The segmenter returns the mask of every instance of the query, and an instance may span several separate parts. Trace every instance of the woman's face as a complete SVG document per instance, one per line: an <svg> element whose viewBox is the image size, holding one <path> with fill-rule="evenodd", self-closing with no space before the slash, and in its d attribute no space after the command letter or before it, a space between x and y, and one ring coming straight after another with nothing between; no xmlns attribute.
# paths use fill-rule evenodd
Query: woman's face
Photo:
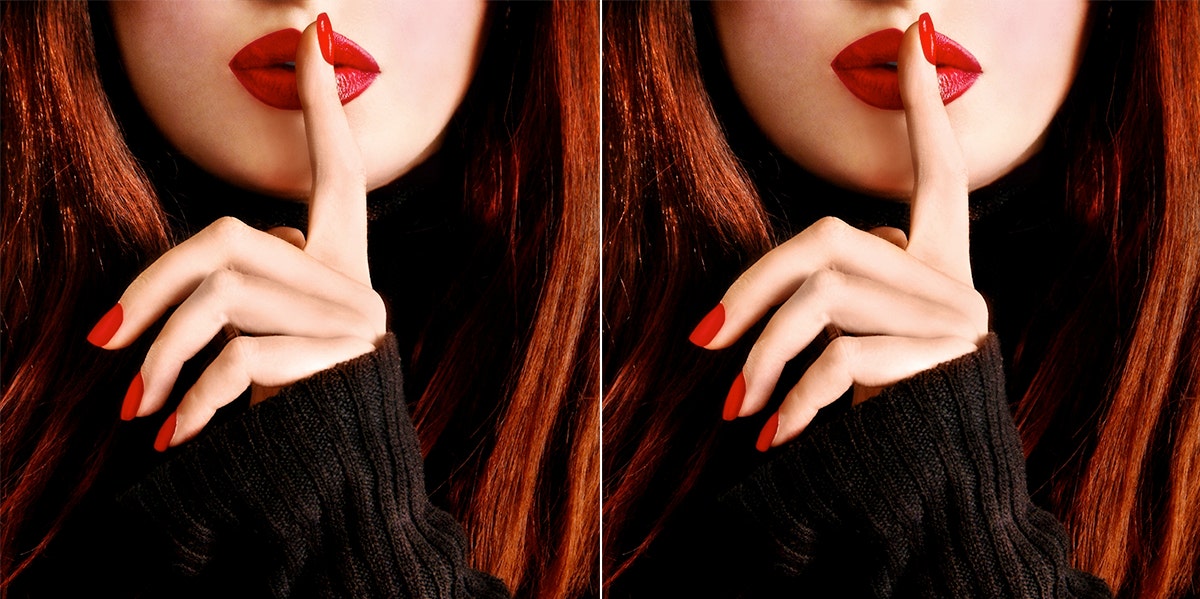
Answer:
<svg viewBox="0 0 1200 599"><path fill-rule="evenodd" d="M152 121L172 145L207 171L238 186L278 196L301 198L309 192L311 181L303 118L296 106L294 75L289 70L298 36L285 30L302 30L322 12L328 12L337 40L335 67L348 121L362 152L368 188L377 188L399 177L436 150L448 122L464 96L479 56L486 6L479 0L352 0L326 4L261 2L240 0L191 0L178 2L116 2L111 9L117 40L133 89Z"/></svg>
<svg viewBox="0 0 1200 599"><path fill-rule="evenodd" d="M889 197L903 198L912 192L913 176L904 112L898 108L893 70L898 33L882 33L855 45L866 36L890 29L905 30L923 12L930 12L936 31L949 37L938 42L938 68L944 101L965 157L971 190L987 185L1022 163L1040 148L1049 123L1066 96L1082 55L1087 7L1083 0L957 0L927 3L839 1L747 1L714 3L712 8L717 34L733 85L752 118L779 149L804 168L843 187Z"/></svg>

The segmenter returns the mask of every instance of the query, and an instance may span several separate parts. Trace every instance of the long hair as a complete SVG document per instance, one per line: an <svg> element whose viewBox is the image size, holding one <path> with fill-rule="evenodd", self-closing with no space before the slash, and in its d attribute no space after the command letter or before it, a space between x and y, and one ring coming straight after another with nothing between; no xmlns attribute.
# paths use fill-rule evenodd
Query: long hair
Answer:
<svg viewBox="0 0 1200 599"><path fill-rule="evenodd" d="M1192 3L1094 5L1090 48L1060 119L1070 159L1066 205L1086 229L1073 269L1056 284L1070 301L1063 319L1034 321L1047 329L1019 341L1014 371L1031 370L1031 382L1016 404L1017 421L1028 452L1043 452L1057 473L1048 499L1073 540L1075 566L1099 574L1123 596L1176 597L1194 588L1200 545L1200 248L1200 164L1194 156L1200 133L1200 7ZM680 342L738 272L777 241L752 184L729 145L704 85L691 6L669 3L608 3L605 14L605 131L606 165L604 322L605 586L611 585L644 554L676 506L686 498L712 448L719 419L687 399L706 385L727 384L738 365L707 355ZM1071 290L1083 273L1092 284L1084 290ZM1069 439L1067 452L1051 449Z"/></svg>
<svg viewBox="0 0 1200 599"><path fill-rule="evenodd" d="M488 44L460 116L466 143L465 202L477 227L488 232L476 253L503 246L484 294L462 301L461 324L441 346L429 383L416 403L414 419L426 454L461 439L442 433L454 428L458 408L486 400L494 429L449 480L451 509L468 531L471 565L500 577L515 591L532 596L575 596L597 588L599 513L597 328L598 166L598 8L593 2L490 6ZM3 10L3 273L2 370L6 378L0 405L3 442L0 565L5 587L45 549L100 473L115 432L119 384L136 372L138 352L100 352L80 341L103 309L138 272L169 247L173 234L151 184L128 149L100 80L88 5L74 2L5 3Z"/></svg>

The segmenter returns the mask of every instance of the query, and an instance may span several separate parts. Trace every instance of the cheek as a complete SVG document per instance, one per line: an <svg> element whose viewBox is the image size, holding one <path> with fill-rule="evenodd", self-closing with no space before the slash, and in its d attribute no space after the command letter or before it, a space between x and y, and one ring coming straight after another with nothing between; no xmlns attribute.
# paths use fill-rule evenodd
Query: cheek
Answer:
<svg viewBox="0 0 1200 599"><path fill-rule="evenodd" d="M1039 150L1046 130L1069 92L1082 52L1087 6L1079 1L1049 1L1008 5L987 15L987 40L983 45L988 55L987 66L970 102L950 105L949 112L967 159L972 189L988 184L1007 173Z"/></svg>
<svg viewBox="0 0 1200 599"><path fill-rule="evenodd" d="M847 18L845 6L831 2L748 2L714 3L713 18L729 77L744 107L768 140L793 160L818 176L846 187L886 195L896 195L891 186L908 172L907 144L902 114L882 111L863 104L842 85L829 63L846 44L872 31L889 27L884 20L876 27Z"/></svg>
<svg viewBox="0 0 1200 599"><path fill-rule="evenodd" d="M368 185L374 188L395 179L437 149L446 126L461 102L471 81L482 47L485 6L476 0L460 0L452 2L414 3L408 12L377 31L380 41L392 39L405 40L402 44L388 44L380 63L389 65L369 91L375 93L371 98L367 93L347 106L347 113L364 156ZM365 21L362 28L372 28Z"/></svg>

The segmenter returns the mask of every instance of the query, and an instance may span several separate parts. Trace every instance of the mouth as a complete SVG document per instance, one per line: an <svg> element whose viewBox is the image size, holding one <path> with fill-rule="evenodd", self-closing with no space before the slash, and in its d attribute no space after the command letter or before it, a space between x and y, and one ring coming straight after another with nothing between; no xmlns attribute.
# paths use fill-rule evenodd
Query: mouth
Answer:
<svg viewBox="0 0 1200 599"><path fill-rule="evenodd" d="M236 78L251 95L268 106L284 110L301 110L295 71L295 57L302 33L296 29L285 29L268 34L255 40L244 47L234 56L229 65ZM379 67L371 55L353 41L339 33L333 32L335 62L334 67L340 101L344 105L356 98L366 90L380 73Z"/></svg>
<svg viewBox="0 0 1200 599"><path fill-rule="evenodd" d="M844 48L835 58L831 66L841 81L853 95L868 105L885 110L903 110L900 94L897 68L899 49L903 35L900 29L889 29L876 32L859 39ZM972 54L952 39L940 33L935 33L935 40L939 88L943 104L948 104L962 95L972 86L982 73L980 65Z"/></svg>

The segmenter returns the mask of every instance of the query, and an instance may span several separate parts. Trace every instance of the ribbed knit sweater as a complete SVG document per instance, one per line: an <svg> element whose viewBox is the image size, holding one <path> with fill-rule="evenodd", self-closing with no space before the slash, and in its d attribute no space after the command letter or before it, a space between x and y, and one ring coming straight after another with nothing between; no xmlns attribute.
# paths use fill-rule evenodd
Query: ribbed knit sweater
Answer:
<svg viewBox="0 0 1200 599"><path fill-rule="evenodd" d="M376 597L507 597L501 581L466 567L464 533L449 514L431 505L426 495L420 448L404 401L400 356L393 336L376 351L303 380L190 443L121 498L122 505L156 534L170 583L191 582L205 596Z"/></svg>
<svg viewBox="0 0 1200 599"><path fill-rule="evenodd" d="M607 590L612 598L671 596L742 597L1111 597L1111 592L1102 580L1070 567L1070 540L1061 524L1030 496L1043 480L1027 480L1026 463L1008 395L1023 393L1034 364L1028 357L1014 368L1012 348L1040 323L1052 322L1070 302L1057 297L1055 283L1070 264L1079 232L1063 211L1062 162L1053 152L1046 152L995 184L971 194L971 253L976 288L990 301L993 332L977 351L895 384L861 405L851 407L847 397L824 409L799 437L762 455L752 449L758 430L804 370L791 365L784 373L766 410L725 424L717 420L729 384L745 356L728 348L730 368L713 376L713 385L702 385L687 407L710 415L715 440L688 496L672 508L646 552ZM783 239L796 234L821 217L833 214L863 230L882 225L907 228L908 206L842 190L812 176L772 151L741 154ZM671 482L652 489L648 504L662 506ZM741 122L728 130L753 137L753 126ZM664 444L664 451L693 454L691 447ZM715 297L733 280L714 278ZM639 513L636 522L652 521L657 514ZM766 147L759 139L734 148ZM661 473L665 481L679 480L677 473ZM1054 475L1045 463L1038 470Z"/></svg>
<svg viewBox="0 0 1200 599"><path fill-rule="evenodd" d="M467 566L467 539L460 524L432 501L425 477L438 484L452 465L440 462L428 473L405 394L421 392L421 383L412 381L409 357L424 325L438 317L436 305L463 262L457 183L440 154L392 185L369 194L372 275L378 290L389 304L391 330L377 350L283 388L276 396L250 407L245 397L220 411L196 438L157 455L151 447L155 431L199 371L186 368L164 410L123 424L110 412L117 436L95 483L45 551L9 588L9 597L412 597L416 598L509 597L502 581ZM278 225L305 227L306 205L250 195L211 178L183 159L173 159L152 173L170 173L170 180L157 181L167 210L188 236L222 215L233 215L260 229ZM120 379L96 403L117 405Z"/></svg>
<svg viewBox="0 0 1200 599"><path fill-rule="evenodd" d="M756 595L791 588L820 596L1061 597L1110 597L1103 581L1068 566L1069 539L1052 515L1034 506L1026 490L1023 450L1007 404L999 343L993 334L978 351L901 382L842 416L817 427L787 446L721 500L758 541L764 561L763 577L752 581L747 594Z"/></svg>

